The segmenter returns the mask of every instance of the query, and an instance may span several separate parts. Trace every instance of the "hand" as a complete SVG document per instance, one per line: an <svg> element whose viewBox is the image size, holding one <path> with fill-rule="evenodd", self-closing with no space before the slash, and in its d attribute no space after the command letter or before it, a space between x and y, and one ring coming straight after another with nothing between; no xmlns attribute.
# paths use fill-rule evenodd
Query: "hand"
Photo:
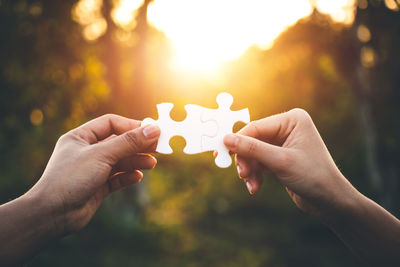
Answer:
<svg viewBox="0 0 400 267"><path fill-rule="evenodd" d="M251 123L242 129L239 133L226 136L224 140L225 144L231 152L236 153L236 163L239 175L245 182L250 193L254 194L258 191L263 181L262 172L271 171L275 173L282 184L286 186L287 191L297 206L304 211L317 215L327 207L332 208L341 205L354 196L358 196L358 192L340 172L336 166L316 128L310 116L304 110L294 109L289 112L265 118Z"/></svg>
<svg viewBox="0 0 400 267"><path fill-rule="evenodd" d="M154 151L160 131L158 127L150 125L139 129L141 122L114 115L104 115L68 132L59 139L43 175L37 183L26 195L31 196L36 199L42 199L41 203L45 203L51 207L54 221L62 233L66 234L80 230L88 223L100 205L103 199L112 192L139 182L143 176L139 169L152 169L156 164L156 159L149 155L140 153L148 153Z"/></svg>
<svg viewBox="0 0 400 267"><path fill-rule="evenodd" d="M262 172L269 170L274 172L281 183L286 186L288 193L299 208L323 220L344 242L351 250L367 263L376 266L400 266L400 259L398 255L400 248L400 221L380 206L357 191L339 171L330 155L311 118L304 110L295 109L288 112L252 122L236 134L227 135L223 141L231 152L236 153L236 162L239 175L245 182L251 194L258 191L263 181Z"/></svg>

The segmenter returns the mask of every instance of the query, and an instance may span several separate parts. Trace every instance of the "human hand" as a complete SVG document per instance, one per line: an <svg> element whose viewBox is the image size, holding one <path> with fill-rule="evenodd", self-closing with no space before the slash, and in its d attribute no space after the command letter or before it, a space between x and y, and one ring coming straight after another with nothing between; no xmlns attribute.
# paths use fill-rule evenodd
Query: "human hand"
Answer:
<svg viewBox="0 0 400 267"><path fill-rule="evenodd" d="M245 182L249 191L252 195L258 191L263 181L262 173L266 171L273 171L279 180L283 184L296 205L301 209L314 215L319 215L327 209L331 210L346 203L351 198L357 196L358 192L339 171L329 153L312 120L306 111L299 109L293 109L291 111L252 122L236 134L227 135L223 141L230 151L236 154L236 163L239 175Z"/></svg>
<svg viewBox="0 0 400 267"><path fill-rule="evenodd" d="M160 132L159 127L150 125L145 127L140 127L141 122L115 115L104 115L66 133L58 140L53 153L41 178L26 195L31 196L35 199L40 199L46 206L50 207L54 223L62 234L66 234L80 230L88 223L106 196L115 191L139 182L144 175L138 170L153 168L156 164L155 158L147 154L154 151Z"/></svg>

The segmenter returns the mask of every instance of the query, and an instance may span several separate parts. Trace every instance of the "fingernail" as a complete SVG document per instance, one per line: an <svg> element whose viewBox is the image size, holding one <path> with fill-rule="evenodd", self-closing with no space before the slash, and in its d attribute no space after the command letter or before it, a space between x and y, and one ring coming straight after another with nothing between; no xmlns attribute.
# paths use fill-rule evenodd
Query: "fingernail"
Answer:
<svg viewBox="0 0 400 267"><path fill-rule="evenodd" d="M139 174L139 178L137 183L140 183L143 178L143 174L141 171Z"/></svg>
<svg viewBox="0 0 400 267"><path fill-rule="evenodd" d="M237 168L238 174L240 178L242 178L241 171L241 167L238 163Z"/></svg>
<svg viewBox="0 0 400 267"><path fill-rule="evenodd" d="M239 139L236 135L232 134L229 134L225 136L224 141L225 145L229 146L230 147L234 147L238 144L239 140Z"/></svg>
<svg viewBox="0 0 400 267"><path fill-rule="evenodd" d="M253 188L250 182L248 180L246 183L246 186L250 194L253 195Z"/></svg>
<svg viewBox="0 0 400 267"><path fill-rule="evenodd" d="M157 163L157 159L153 157L154 160L153 163L152 169L156 167Z"/></svg>
<svg viewBox="0 0 400 267"><path fill-rule="evenodd" d="M146 138L151 139L159 135L160 130L158 126L154 125L147 125L143 130L143 134Z"/></svg>

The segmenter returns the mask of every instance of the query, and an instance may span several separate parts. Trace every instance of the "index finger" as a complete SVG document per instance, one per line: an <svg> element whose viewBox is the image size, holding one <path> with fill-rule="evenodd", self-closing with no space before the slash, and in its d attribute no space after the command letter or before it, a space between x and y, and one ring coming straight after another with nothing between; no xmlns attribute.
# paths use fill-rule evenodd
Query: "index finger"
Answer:
<svg viewBox="0 0 400 267"><path fill-rule="evenodd" d="M283 134L284 129L288 128L288 118L287 113L282 113L268 117L258 120L254 121L247 125L238 132L238 134L248 136L254 138L277 145L282 145L286 139L287 135ZM242 177L246 177L255 172L253 164L251 164L252 160L251 158L236 155L236 163L238 168L239 176Z"/></svg>
<svg viewBox="0 0 400 267"><path fill-rule="evenodd" d="M141 123L140 121L135 120L123 117L118 115L112 114L107 114L92 120L84 124L73 130L82 138L90 144L96 143L112 135L119 135L124 133L130 130L140 127Z"/></svg>
<svg viewBox="0 0 400 267"><path fill-rule="evenodd" d="M263 141L273 142L276 145L281 145L292 130L290 126L291 123L290 116L288 116L288 112L267 117L259 120L254 121L247 125L238 132L239 134L259 139Z"/></svg>

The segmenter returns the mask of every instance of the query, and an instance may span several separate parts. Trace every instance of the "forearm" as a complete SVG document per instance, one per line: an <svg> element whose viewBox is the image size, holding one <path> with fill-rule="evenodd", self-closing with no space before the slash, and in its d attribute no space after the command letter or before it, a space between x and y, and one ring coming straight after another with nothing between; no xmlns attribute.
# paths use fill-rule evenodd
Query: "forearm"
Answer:
<svg viewBox="0 0 400 267"><path fill-rule="evenodd" d="M58 216L54 213L50 203L46 203L43 199L37 197L31 194L26 194L14 200L0 206L0 266L21 265L33 257L41 248L61 235L62 216Z"/></svg>
<svg viewBox="0 0 400 267"><path fill-rule="evenodd" d="M343 241L350 249L364 261L374 266L400 266L400 221L387 211L376 203L358 192L353 197L348 199L347 201L351 200L340 210L322 218L326 223Z"/></svg>

